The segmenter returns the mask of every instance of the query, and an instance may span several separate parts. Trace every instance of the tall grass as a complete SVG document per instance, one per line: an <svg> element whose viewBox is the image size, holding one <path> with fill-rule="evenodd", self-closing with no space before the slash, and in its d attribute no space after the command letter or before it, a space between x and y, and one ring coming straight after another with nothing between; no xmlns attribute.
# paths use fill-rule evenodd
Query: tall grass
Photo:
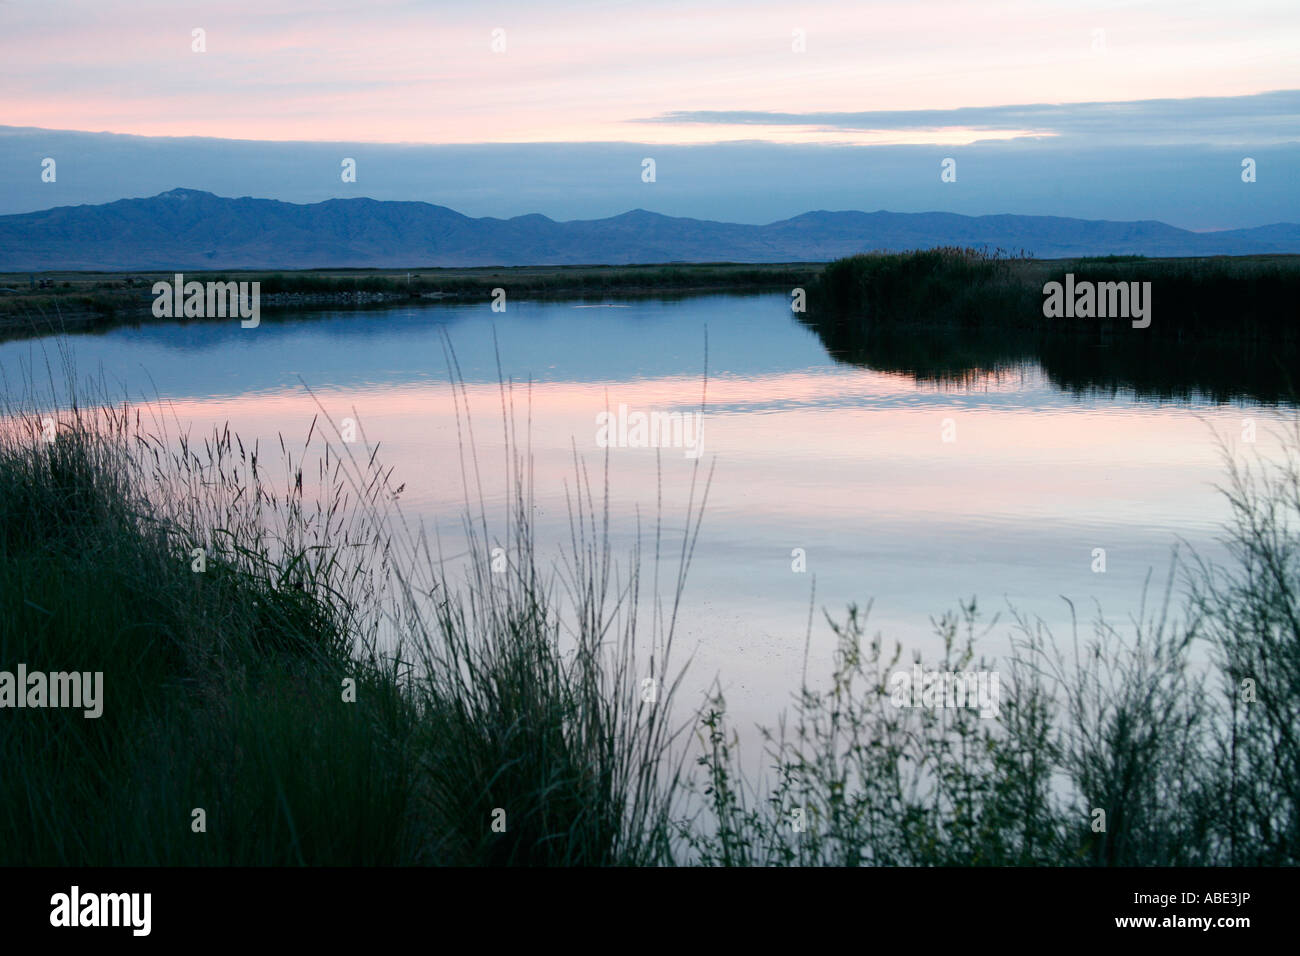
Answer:
<svg viewBox="0 0 1300 956"><path fill-rule="evenodd" d="M465 581L460 581L419 529L402 520L393 476L378 464L377 447L355 457L326 439L327 418L311 423L300 461L283 441L270 458L221 428L201 439L170 431L164 408L77 404L54 410L34 401L6 407L0 449L0 667L104 672L104 717L94 721L65 710L6 711L0 726L7 771L0 779L0 859L7 863L100 864L650 863L664 859L673 776L669 716L677 679L669 668L675 612L638 626L642 568L636 552L621 566L612 554L607 507L600 516L586 476L573 504L570 560L544 572L535 561L528 459L508 446L516 481L502 542L513 558L503 574L489 564L487 515L480 496ZM680 551L674 604L679 600L706 486ZM664 541L655 524L655 581ZM653 704L641 692L647 678L657 682ZM196 808L206 812L207 832L197 832ZM194 549L203 549L206 568L196 571Z"/></svg>
<svg viewBox="0 0 1300 956"><path fill-rule="evenodd" d="M677 615L710 483L697 466L671 586L665 599L660 595L660 569L669 567L661 518L656 512L650 582L642 562L642 528L623 561L612 551L607 450L602 481L595 492L587 465L574 453L574 483L569 489L569 540L556 562L543 565L533 523L534 484L530 456L516 433L515 389L501 388L504 460L492 468L479 461L468 397L448 344L462 432L463 539L469 547L463 586L457 587L425 537L402 522L401 627L418 664L413 690L420 702L421 784L429 819L447 821L433 833L429 858L461 864L640 865L667 862L671 853L668 837L682 767L671 715L683 672L671 664ZM483 507L482 480L488 470L505 477L510 510L495 530ZM643 596L650 598L650 622L644 622ZM486 825L494 817L505 827L502 833Z"/></svg>
<svg viewBox="0 0 1300 956"><path fill-rule="evenodd" d="M830 687L803 687L789 716L765 734L767 773L755 780L746 776L720 696L703 717L703 789L711 818L684 821L680 832L695 862L725 865L1296 865L1300 860L1297 832L1300 766L1296 765L1300 704L1300 430L1291 430L1283 460L1242 466L1225 446L1233 517L1224 534L1232 560L1226 567L1199 559L1181 568L1176 561L1157 607L1120 627L1098 612L1086 638L1078 626L1062 641L1039 622L1013 613L1013 650L997 666L1003 692L997 719L981 719L973 709L900 708L891 697L889 675L901 666L902 650L866 633L865 616L852 607L843 621L829 620L839 643ZM979 617L974 600L935 622L944 652L925 669L944 672L990 667L976 656Z"/></svg>
<svg viewBox="0 0 1300 956"><path fill-rule="evenodd" d="M1300 423L1294 423L1282 444L1282 458L1275 462L1240 462L1225 449L1229 475L1222 489L1234 516L1225 539L1231 562L1222 566L1199 561L1191 597L1202 614L1203 630L1213 652L1219 689L1215 702L1211 764L1223 807L1216 830L1223 858L1236 865L1294 864L1300 856Z"/></svg>
<svg viewBox="0 0 1300 956"><path fill-rule="evenodd" d="M224 430L197 442L182 434L174 442L129 406L18 407L8 405L0 440L0 656L6 669L103 671L104 715L96 720L63 709L6 711L0 730L8 770L0 779L0 854L8 863L378 863L400 858L414 789L410 762L392 740L408 735L418 712L398 691L387 663L374 652L374 608L366 606L374 576L353 559L369 542L347 501L311 500L302 465L280 457L281 481L268 474L259 450L245 448ZM339 706L342 677L358 681L357 705ZM195 808L207 814L207 833L196 832ZM206 570L194 571L195 548L205 551ZM323 477L335 469L324 457L317 464Z"/></svg>
<svg viewBox="0 0 1300 956"><path fill-rule="evenodd" d="M1268 403L1295 400L1300 328L1293 317L1300 292L1300 266L1290 259L1241 259L1154 260L1120 256L1061 261L1035 261L997 251L946 248L904 253L859 255L829 263L809 291L810 310L800 317L838 359L878 369L907 372L919 380L961 384L1013 371L1035 361L1062 390L1106 396L1129 390L1142 397L1187 398L1204 396L1220 402L1247 398ZM1150 327L1133 330L1129 319L1044 319L1042 312L1046 282L1064 283L1067 272L1079 283L1150 283Z"/></svg>
<svg viewBox="0 0 1300 956"><path fill-rule="evenodd" d="M1012 337L1028 332L1075 336L1104 330L1128 333L1128 318L1043 319L1044 285L1049 282L1063 283L1070 273L1076 282L1150 283L1151 326L1126 339L1287 343L1292 349L1300 336L1294 319L1296 302L1300 297L1300 265L1288 258L1217 257L1197 259L1150 259L1118 256L1040 262L1001 250L945 247L901 253L869 253L829 262L810 292L825 325L846 324L850 331L866 323L904 328L933 327L995 330Z"/></svg>
<svg viewBox="0 0 1300 956"><path fill-rule="evenodd" d="M1034 293L1021 282L1013 266L1028 261L1023 254L1013 255L999 248L992 252L972 248L944 247L904 253L872 253L858 255L830 262L821 273L812 293L819 309L834 313L849 313L863 322L909 324L924 322L954 323L967 326L980 325L993 314L1003 323L1034 304Z"/></svg>

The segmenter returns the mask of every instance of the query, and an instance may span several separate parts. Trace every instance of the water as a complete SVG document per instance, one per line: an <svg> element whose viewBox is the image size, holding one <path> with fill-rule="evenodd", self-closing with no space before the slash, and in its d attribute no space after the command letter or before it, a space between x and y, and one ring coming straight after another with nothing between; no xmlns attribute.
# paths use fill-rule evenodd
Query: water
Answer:
<svg viewBox="0 0 1300 956"><path fill-rule="evenodd" d="M1250 402L1139 398L1129 388L1097 395L1064 392L1035 360L1006 361L948 384L836 361L813 329L796 320L784 295L698 297L674 301L512 303L503 315L479 303L369 312L338 311L265 319L257 330L234 323L152 324L67 339L80 376L102 374L119 393L166 400L197 435L224 421L248 443L301 445L319 402L336 421L352 416L405 486L404 511L438 529L454 554L463 501L457 428L443 331L454 350L466 387L489 510L504 503L500 376L512 382L520 430L530 415L540 539L546 552L567 539L566 483L572 491L575 450L600 485L604 451L597 443L597 414L607 409L696 412L703 396L707 333L708 377L700 475L685 448L660 448L664 524L676 548L694 479L716 469L680 619L679 646L693 653L691 695L717 676L737 717L769 723L798 684L814 577L816 611L810 646L809 675L824 674L834 642L821 610L839 618L848 603L874 601L870 628L930 653L936 648L930 619L974 595L986 615L1003 614L984 645L994 655L1007 649L1009 605L1046 620L1058 633L1069 633L1069 597L1087 619L1098 606L1120 623L1138 611L1148 572L1161 584L1178 541L1212 558L1220 554L1214 538L1228 511L1213 485L1225 478L1216 432L1241 451L1275 452L1270 426L1288 412ZM610 448L608 465L612 521L625 545L639 513L644 529L653 527L658 481L654 448ZM11 391L27 369L57 357L57 342L49 339L0 344L0 365ZM1256 422L1256 443L1241 442L1246 420ZM1105 572L1097 573L1095 549L1105 550Z"/></svg>

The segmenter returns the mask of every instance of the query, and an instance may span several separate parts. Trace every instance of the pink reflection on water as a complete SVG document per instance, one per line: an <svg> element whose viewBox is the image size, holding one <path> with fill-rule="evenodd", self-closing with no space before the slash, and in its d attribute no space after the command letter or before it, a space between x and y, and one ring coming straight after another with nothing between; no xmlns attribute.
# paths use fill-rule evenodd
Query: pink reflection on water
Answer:
<svg viewBox="0 0 1300 956"><path fill-rule="evenodd" d="M705 472L714 457L718 463L682 617L685 638L696 652L697 691L716 674L727 675L741 714L766 719L760 702L783 698L801 661L812 575L817 577L817 604L837 616L847 604L875 598L874 625L910 645L932 648L929 619L971 594L996 611L1008 600L1062 628L1066 622L1062 593L1084 604L1094 597L1117 619L1135 612L1147 571L1163 572L1177 536L1211 548L1215 525L1228 514L1212 486L1223 477L1214 430L1235 440L1246 416L1260 420L1258 443L1243 449L1269 454L1276 450L1265 411L1118 402L1033 405L1017 399L1022 380L990 381L979 394L918 386L906 376L857 369L823 370L710 380L703 436ZM537 493L536 530L545 555L568 541L566 491L574 488L574 454L584 461L597 496L603 486L606 452L596 444L596 415L607 408L690 410L699 406L701 382L694 379L665 378L604 383L550 382L512 390L519 447L530 450ZM443 383L320 391L320 400L337 423L350 416L406 489L402 499L406 514L437 527L447 551L456 553L465 498L453 391ZM630 546L639 511L644 534L652 528L661 465L664 524L676 548L697 465L678 449L609 448L608 474L616 549ZM265 450L278 446L277 433L298 448L318 408L307 393L280 392L223 399L172 402L175 414L199 433L228 422L246 441L259 436ZM504 516L506 481L501 390L496 384L465 387L479 467L468 498L477 505L480 481L490 520ZM815 630L810 674L824 673L832 646L823 624ZM1092 574L1089 561L1096 546L1109 550L1109 572ZM791 571L791 552L803 548L809 573ZM1000 629L989 651L1005 649L1006 628ZM943 441L945 420L952 420L954 441Z"/></svg>

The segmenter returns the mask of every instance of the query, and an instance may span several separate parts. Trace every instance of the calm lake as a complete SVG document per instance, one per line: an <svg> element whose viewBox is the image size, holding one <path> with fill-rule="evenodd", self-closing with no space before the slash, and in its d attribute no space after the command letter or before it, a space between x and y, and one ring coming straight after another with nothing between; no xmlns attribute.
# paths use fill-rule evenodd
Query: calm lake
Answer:
<svg viewBox="0 0 1300 956"><path fill-rule="evenodd" d="M699 480L716 468L679 620L679 650L693 653L691 694L718 677L737 718L769 722L797 686L814 579L816 609L809 676L823 676L834 640L821 609L839 618L849 603L874 600L870 629L932 654L932 618L974 595L987 619L1003 615L982 646L992 655L1006 650L1012 606L1069 634L1069 597L1086 625L1099 606L1120 625L1138 612L1148 572L1156 604L1177 542L1216 558L1215 535L1228 510L1213 486L1225 477L1216 431L1239 455L1276 452L1275 424L1293 412L1252 402L1143 398L1123 387L1100 394L1062 390L1037 361L1018 361L942 383L838 361L790 309L788 295L762 295L609 302L512 302L503 314L486 304L437 304L369 312L339 310L264 317L256 330L231 322L152 324L63 339L82 377L102 375L117 394L166 400L197 436L226 421L247 445L301 447L320 402L336 422L350 416L403 483L403 511L440 532L448 553L455 555L464 500L457 426L443 333L453 346L466 385L489 511L505 507L500 376L513 383L518 429L530 428L542 553L569 541L565 489L573 487L574 453L586 461L598 494L605 452L597 440L603 411L695 413L701 405L707 332L708 379ZM697 463L683 447L612 447L608 459L611 519L625 547L639 518L653 530L661 474L663 516L676 554ZM58 361L59 339L0 343L0 368L12 393L28 370ZM1253 423L1256 442L1242 441Z"/></svg>

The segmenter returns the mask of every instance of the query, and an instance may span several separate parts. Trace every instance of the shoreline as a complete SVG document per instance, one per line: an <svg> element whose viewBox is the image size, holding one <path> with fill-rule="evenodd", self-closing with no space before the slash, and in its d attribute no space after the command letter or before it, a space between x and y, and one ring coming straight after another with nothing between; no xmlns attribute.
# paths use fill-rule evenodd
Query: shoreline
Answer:
<svg viewBox="0 0 1300 956"><path fill-rule="evenodd" d="M182 273L189 282L260 282L260 307L272 313L319 308L380 309L416 304L490 302L496 289L504 289L508 300L539 301L602 299L677 298L715 294L761 294L807 289L809 313L825 313L821 321L849 321L856 325L950 328L980 326L1015 336L1040 326L1054 334L1089 332L1107 324L1043 319L1043 283L1077 271L1081 278L1156 280L1161 319L1152 333L1207 340L1247 335L1294 337L1295 329L1281 317L1279 307L1300 280L1300 255L1145 258L1125 256L1060 259L1003 258L968 250L943 249L892 253L869 253L827 263L736 264L732 263L444 268L420 270L205 271ZM58 272L37 274L0 274L0 341L55 334L86 332L159 321L221 321L225 319L154 317L152 284L174 280L175 272L131 272ZM1210 315L1253 313L1245 323L1223 323Z"/></svg>
<svg viewBox="0 0 1300 956"><path fill-rule="evenodd" d="M107 309L85 307L67 309L55 304L55 310L37 314L0 311L0 342L54 334L102 331L117 327L169 322L196 323L229 321L231 317L221 318L153 316L151 296L147 301L133 304L120 304ZM277 293L261 296L261 308L271 315L326 308L336 308L357 311L378 311L410 305L426 305L442 303L467 303L475 300L472 294L459 293L403 295L393 293L338 292L334 293ZM601 293L579 287L541 291L516 292L513 297L517 301L540 301L610 299L673 299L716 294L753 295L777 292L777 288L759 288L722 285L700 285L687 287L628 287ZM490 294L485 292L481 301L490 303Z"/></svg>
<svg viewBox="0 0 1300 956"><path fill-rule="evenodd" d="M673 297L732 292L769 292L813 284L824 263L744 264L669 264L624 266L555 266L448 268L418 270L315 270L299 272L239 270L183 272L188 281L259 282L261 307L277 310L330 306L366 308L447 301L464 302L479 297L489 301L495 289L504 289L508 299L622 298ZM0 274L0 339L47 332L53 322L69 332L153 320L151 287L155 281L173 281L175 272L138 271L113 273ZM37 280L50 286L35 287Z"/></svg>

